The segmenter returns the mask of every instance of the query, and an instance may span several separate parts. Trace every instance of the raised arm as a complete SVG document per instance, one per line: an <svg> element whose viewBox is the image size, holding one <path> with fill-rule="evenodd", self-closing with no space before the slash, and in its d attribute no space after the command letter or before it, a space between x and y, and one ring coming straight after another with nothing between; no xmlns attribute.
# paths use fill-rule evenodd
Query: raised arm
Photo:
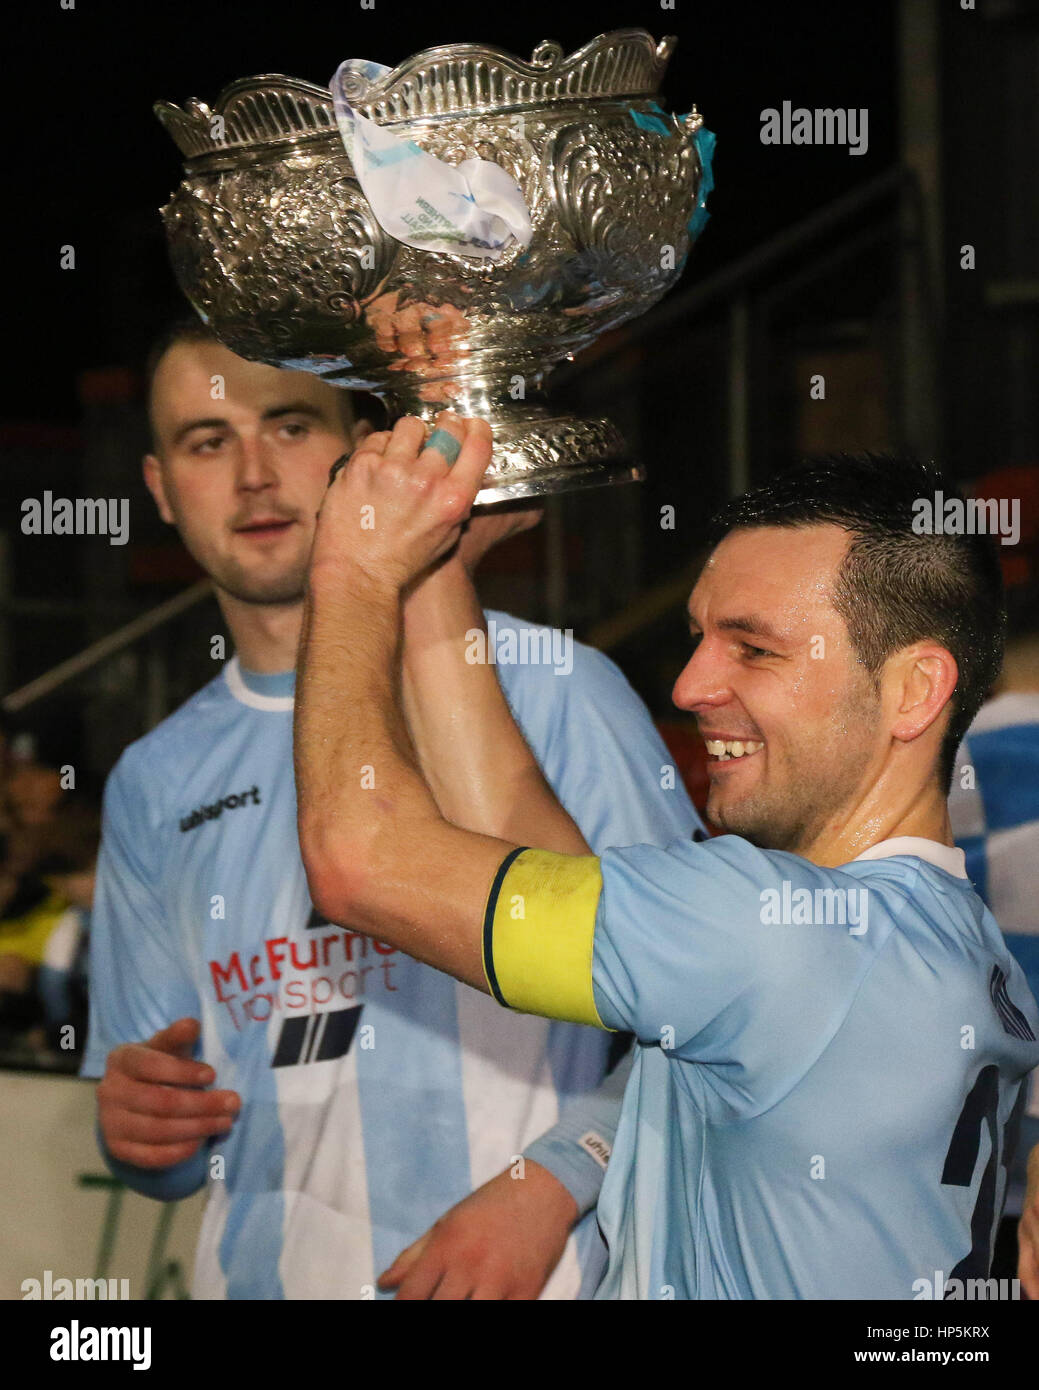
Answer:
<svg viewBox="0 0 1039 1390"><path fill-rule="evenodd" d="M403 607L402 705L423 774L443 815L456 825L518 843L537 845L564 853L587 854L590 850L578 827L556 799L513 718L492 664L479 658L487 651L486 620L471 580L463 547L474 555L511 526L507 517L475 518L461 546L413 589ZM526 516L518 524L530 524Z"/></svg>
<svg viewBox="0 0 1039 1390"><path fill-rule="evenodd" d="M456 543L490 459L490 431L484 422L449 417L441 423L462 446L453 469L437 449L419 449L425 434L420 420L400 420L381 451L361 447L328 490L316 533L300 659L295 741L300 843L313 901L333 921L348 922L481 989L488 989L482 961L482 923L485 905L502 862L517 844L458 828L444 819L424 779L400 706L400 651L402 597L411 581ZM565 815L518 734L513 734L514 769L525 756L532 814L558 826ZM502 736L508 737L511 717L501 701Z"/></svg>

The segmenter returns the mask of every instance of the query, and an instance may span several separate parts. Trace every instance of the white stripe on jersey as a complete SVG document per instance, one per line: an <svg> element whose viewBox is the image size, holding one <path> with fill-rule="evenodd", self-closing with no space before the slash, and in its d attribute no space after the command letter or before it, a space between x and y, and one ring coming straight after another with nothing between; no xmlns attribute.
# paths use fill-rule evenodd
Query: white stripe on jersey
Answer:
<svg viewBox="0 0 1039 1390"><path fill-rule="evenodd" d="M194 1300L225 1300L227 1296L226 1280L219 1261L219 1244L223 1236L229 1205L226 1186L222 1181L211 1181L208 1186L207 1197L197 1246L190 1297Z"/></svg>
<svg viewBox="0 0 1039 1390"><path fill-rule="evenodd" d="M548 1053L549 1021L505 1010L489 996L459 983L456 988L459 1036L462 1061L462 1086L467 1119L472 1183L474 1189L511 1166L521 1150L553 1126L558 1119L559 1109ZM575 1300L582 1282L575 1241L571 1235L559 1264L539 1297L544 1300Z"/></svg>
<svg viewBox="0 0 1039 1390"><path fill-rule="evenodd" d="M357 1076L357 1052L352 1047L345 1057L277 1068L278 1106L284 1132L293 1138L286 1146L284 1188L283 1245L279 1266L283 1286L295 1298L359 1300L381 1271L374 1269L367 1175ZM314 1016L311 1053L316 1052L327 1024L327 1013ZM322 1103L318 1091L323 1082L328 1091Z"/></svg>

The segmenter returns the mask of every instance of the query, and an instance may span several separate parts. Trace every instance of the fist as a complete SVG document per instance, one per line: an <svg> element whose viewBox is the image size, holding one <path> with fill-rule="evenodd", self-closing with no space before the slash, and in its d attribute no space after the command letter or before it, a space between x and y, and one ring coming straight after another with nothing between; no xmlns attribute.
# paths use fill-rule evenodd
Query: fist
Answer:
<svg viewBox="0 0 1039 1390"><path fill-rule="evenodd" d="M369 435L332 479L319 515L311 563L311 577L352 566L377 583L403 589L407 583L456 545L491 461L492 439L488 423L443 412L437 418L435 433L427 440L425 423L416 417L401 418L391 431Z"/></svg>

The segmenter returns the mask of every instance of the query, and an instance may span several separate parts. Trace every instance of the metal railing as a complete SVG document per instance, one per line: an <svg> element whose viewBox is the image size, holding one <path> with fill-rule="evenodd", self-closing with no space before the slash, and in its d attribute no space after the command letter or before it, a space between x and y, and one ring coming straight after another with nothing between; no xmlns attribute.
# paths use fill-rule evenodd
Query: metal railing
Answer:
<svg viewBox="0 0 1039 1390"><path fill-rule="evenodd" d="M149 610L4 697L0 704L6 713L20 712L35 702L51 694L63 685L164 627L169 622L200 603L214 592L210 579L198 581L179 594Z"/></svg>

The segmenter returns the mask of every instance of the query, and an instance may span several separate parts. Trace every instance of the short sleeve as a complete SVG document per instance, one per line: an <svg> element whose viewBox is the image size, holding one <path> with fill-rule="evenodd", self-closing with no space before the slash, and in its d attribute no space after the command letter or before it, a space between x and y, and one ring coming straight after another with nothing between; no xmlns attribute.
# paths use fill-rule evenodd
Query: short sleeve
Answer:
<svg viewBox="0 0 1039 1390"><path fill-rule="evenodd" d="M181 1016L199 1017L199 997L178 950L173 918L162 897L162 878L158 853L162 841L154 826L154 808L147 803L155 788L135 771L132 750L127 750L111 774L105 788L102 831L89 944L89 1021L87 1047L80 1073L87 1078L103 1076L108 1052L123 1043L143 1041Z"/></svg>
<svg viewBox="0 0 1039 1390"><path fill-rule="evenodd" d="M835 1035L894 923L859 876L819 867L796 855L759 849L737 836L724 836L703 844L675 843L663 849L647 846L608 851L601 858L602 887L595 925L593 987L596 1010L605 1027L631 1029L643 1043L654 1043L684 1059L703 1063L727 1089L760 1099L804 1072Z"/></svg>
<svg viewBox="0 0 1039 1390"><path fill-rule="evenodd" d="M642 1041L713 1071L715 1083L748 1104L761 1099L804 1071L834 1036L893 925L891 911L873 911L872 897L859 876L817 866L795 855L760 850L734 835L699 844L676 840L665 848L644 845L605 851L600 857L558 855L539 850L514 851L504 862L490 896L484 928L484 959L489 985L499 1001L522 1010L634 1033Z"/></svg>

